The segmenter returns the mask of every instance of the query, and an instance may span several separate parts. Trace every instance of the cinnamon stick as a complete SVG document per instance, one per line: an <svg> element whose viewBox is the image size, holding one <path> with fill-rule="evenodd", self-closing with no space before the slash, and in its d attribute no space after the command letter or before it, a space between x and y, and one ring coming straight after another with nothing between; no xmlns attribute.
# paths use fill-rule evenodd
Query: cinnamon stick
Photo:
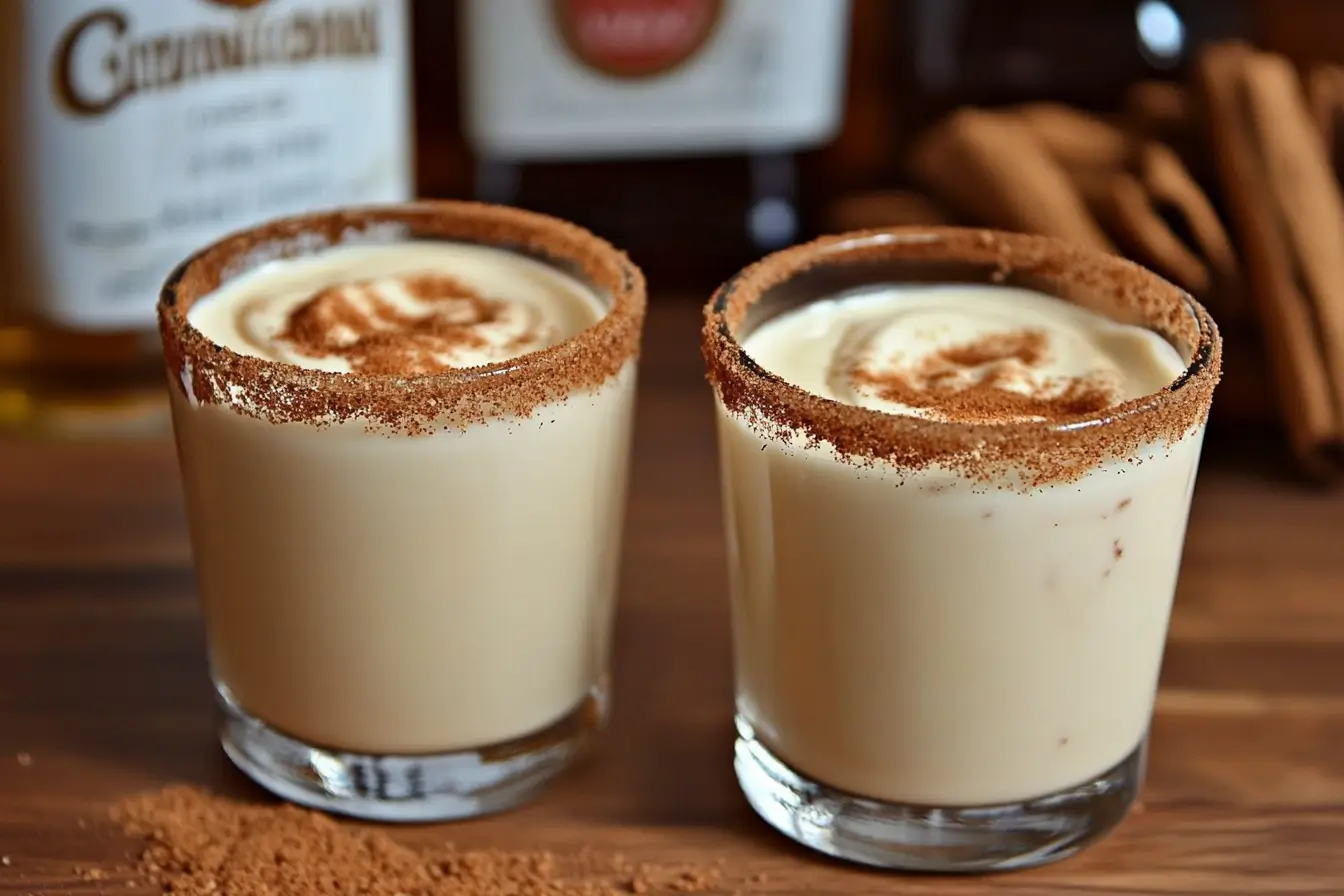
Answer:
<svg viewBox="0 0 1344 896"><path fill-rule="evenodd" d="M1107 180L1105 190L1095 199L1097 212L1129 256L1156 271L1197 296L1207 296L1211 281L1209 270L1179 238L1154 207L1149 193L1139 178L1127 171L1115 171Z"/></svg>
<svg viewBox="0 0 1344 896"><path fill-rule="evenodd" d="M1162 81L1143 81L1132 85L1127 92L1124 101L1124 114L1125 126L1139 143L1152 141L1171 147L1199 183L1212 184L1217 178L1206 147L1199 137L1191 89L1186 85Z"/></svg>
<svg viewBox="0 0 1344 896"><path fill-rule="evenodd" d="M1073 107L1058 103L1040 102L1020 105L1010 111L1030 126L1049 153L1072 175L1076 172L1110 172L1125 165L1131 153L1131 140L1124 130L1100 117Z"/></svg>
<svg viewBox="0 0 1344 896"><path fill-rule="evenodd" d="M1111 252L1115 249L1085 205L1076 187L1033 130L1006 113L963 107L930 128L917 139L909 158L909 168L916 183L978 224L1023 232L1057 236L1089 249Z"/></svg>
<svg viewBox="0 0 1344 896"><path fill-rule="evenodd" d="M1344 198L1307 104L1302 84L1290 61L1280 55L1261 53L1248 57L1242 66L1249 120L1255 132L1280 222L1285 227L1294 263L1311 304L1339 416L1344 419Z"/></svg>
<svg viewBox="0 0 1344 896"><path fill-rule="evenodd" d="M1209 290L1214 293L1220 310L1229 317L1243 317L1244 302L1240 268L1230 237L1211 201L1175 152L1164 144L1149 140L1137 151L1135 165L1137 174L1159 214L1180 220L1210 276Z"/></svg>
<svg viewBox="0 0 1344 896"><path fill-rule="evenodd" d="M1243 250L1248 278L1259 315L1272 374L1292 446L1305 470L1322 476L1330 471L1327 449L1338 442L1341 432L1341 418L1316 332L1311 307L1295 276L1293 259L1284 228L1276 219L1276 208L1255 133L1243 100L1243 70L1253 51L1237 42L1209 47L1196 61L1194 79L1202 122L1206 130L1234 228Z"/></svg>
<svg viewBox="0 0 1344 896"><path fill-rule="evenodd" d="M1207 299L1213 282L1209 268L1173 229L1162 214L1163 197L1154 195L1142 178L1129 171L1131 150L1128 141L1116 131L1110 132L1124 142L1126 150L1100 154L1103 164L1091 165L1083 161L1082 150L1093 141L1086 132L1091 131L1092 139L1104 133L1093 125L1109 129L1110 125L1080 113L1077 118L1061 115L1052 107L1048 107L1052 136L1041 139L1061 163L1087 207L1108 234L1129 257L1161 274L1195 295ZM1109 143L1110 149L1117 149L1118 143ZM1076 156L1071 164L1068 160L1071 152ZM1076 129L1072 135L1065 132Z"/></svg>
<svg viewBox="0 0 1344 896"><path fill-rule="evenodd" d="M1216 285L1221 299L1238 293L1238 271L1231 244L1210 202L1173 150L1157 142L1136 139L1102 117L1057 103L1030 103L1013 108L1012 113L1026 123L1065 171L1109 235L1139 261L1156 270L1205 300ZM1169 116L1188 114L1183 90L1173 87L1176 95L1159 89L1155 81L1146 101L1152 106L1165 101ZM1181 222L1195 245L1190 247L1170 225L1169 217ZM1124 172L1132 166L1138 179Z"/></svg>

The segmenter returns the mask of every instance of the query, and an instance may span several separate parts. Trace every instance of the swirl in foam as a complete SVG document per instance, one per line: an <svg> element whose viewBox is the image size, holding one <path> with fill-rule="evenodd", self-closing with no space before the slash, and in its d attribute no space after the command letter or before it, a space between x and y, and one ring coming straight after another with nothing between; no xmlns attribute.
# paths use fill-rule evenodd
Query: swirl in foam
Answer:
<svg viewBox="0 0 1344 896"><path fill-rule="evenodd" d="M267 263L232 280L191 308L189 321L207 337L239 353L318 370L413 376L504 361L566 340L594 323L605 312L592 292L579 281L541 263L501 249L460 243L407 242L386 245L345 247L294 259Z"/></svg>
<svg viewBox="0 0 1344 896"><path fill-rule="evenodd" d="M1094 412L1155 392L1172 382L1185 366L1177 352L1159 334L1111 320L1060 299L1027 290L994 286L904 286L870 290L817 302L764 323L742 341L746 352L762 367L800 387L826 398L875 410L954 422L1056 421Z"/></svg>

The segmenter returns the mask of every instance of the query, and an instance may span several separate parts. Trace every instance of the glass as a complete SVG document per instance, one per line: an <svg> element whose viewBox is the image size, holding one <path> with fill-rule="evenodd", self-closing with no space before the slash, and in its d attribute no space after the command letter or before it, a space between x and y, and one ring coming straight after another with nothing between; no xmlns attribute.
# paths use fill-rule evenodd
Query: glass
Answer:
<svg viewBox="0 0 1344 896"><path fill-rule="evenodd" d="M231 760L258 783L286 799L329 811L384 821L420 821L472 816L516 806L574 761L606 719L609 642L615 599L639 338L645 307L644 278L622 253L578 227L541 215L473 203L437 202L339 211L278 221L225 238L183 263L167 282L159 304L172 411L215 686L223 714L221 740ZM469 244L507 250L494 259L527 258L529 284L557 271L604 307L595 323L556 345L496 363L418 375L320 371L239 354L211 342L189 319L191 307L240 275L285 273L288 262L355 247L426 245ZM318 289L387 274L348 261L323 275ZM396 275L408 279L431 271L406 269Z"/></svg>
<svg viewBox="0 0 1344 896"><path fill-rule="evenodd" d="M1066 857L1102 836L1123 818L1141 787L1149 726L1204 427L1220 365L1220 336L1204 309L1166 281L1118 258L1078 251L1044 238L953 229L897 229L832 237L772 255L725 284L707 307L703 347L716 394L734 634L737 781L756 812L782 833L821 852L870 865L925 871L979 871L1025 867ZM1188 366L1172 385L1152 395L1057 422L956 423L885 413L812 395L762 368L743 350L741 340L779 313L822 299L902 284L1006 285L1035 290L1161 334Z"/></svg>

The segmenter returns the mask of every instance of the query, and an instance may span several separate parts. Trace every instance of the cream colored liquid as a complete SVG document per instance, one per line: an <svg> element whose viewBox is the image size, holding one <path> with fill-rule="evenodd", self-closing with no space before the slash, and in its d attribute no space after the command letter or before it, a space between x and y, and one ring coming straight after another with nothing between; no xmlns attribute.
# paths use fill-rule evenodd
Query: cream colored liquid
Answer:
<svg viewBox="0 0 1344 896"><path fill-rule="evenodd" d="M605 674L614 604L635 378L633 361L613 380L521 419L496 420L415 437L368 431L360 420L326 427L263 422L221 405L197 405L171 390L191 529L215 672L246 710L288 734L318 745L371 753L440 752L499 744L544 728L573 711ZM502 251L468 246L417 244L340 250L249 272L191 310L192 321L209 336L245 352L332 369L332 358L308 359L267 336L239 335L238 310L265 322L267 302L277 314L325 285L435 271L449 274L488 295L524 309L545 343L570 337L603 314L599 301L571 278ZM492 348L463 362L498 360L507 353Z"/></svg>
<svg viewBox="0 0 1344 896"><path fill-rule="evenodd" d="M580 332L601 317L604 311L588 289L572 278L540 262L492 247L427 241L388 246L350 246L325 252L319 263L272 263L227 285L217 295L192 307L190 322L216 342L241 353L318 370L350 372L351 360L336 353L310 354L282 338L287 319L300 306L326 287L341 286L339 298L361 317L370 317L372 299L381 299L405 317L421 318L438 309L435 301L419 299L406 285L423 274L447 275L486 298L501 300L496 319L472 327L479 343L448 345L434 353L434 360L444 367L462 368L501 361L556 344ZM331 334L333 346L349 342L352 336L335 321ZM396 330L395 323L382 323L384 330Z"/></svg>
<svg viewBox="0 0 1344 896"><path fill-rule="evenodd" d="M1140 465L1118 459L1071 482L1026 491L1014 483L976 484L951 471L847 464L826 447L765 437L746 420L720 411L719 430L729 545L738 707L779 757L809 777L847 791L883 800L948 807L1002 803L1040 796L1089 780L1124 759L1143 739L1151 714L1203 429L1172 445L1149 446ZM909 371L930 351L994 332L1034 327L1048 334L1048 357L1031 369L998 371L1010 388L1049 391L1052 375L1092 375L1110 382L1116 401L1158 390L1185 367L1174 351L1152 333L1118 325L1053 299L1004 288L898 289L811 306L768 322L744 339L744 347L762 366L821 395L885 410L939 417L938 408L885 407L838 372L862 364ZM989 371L964 371L967 382Z"/></svg>

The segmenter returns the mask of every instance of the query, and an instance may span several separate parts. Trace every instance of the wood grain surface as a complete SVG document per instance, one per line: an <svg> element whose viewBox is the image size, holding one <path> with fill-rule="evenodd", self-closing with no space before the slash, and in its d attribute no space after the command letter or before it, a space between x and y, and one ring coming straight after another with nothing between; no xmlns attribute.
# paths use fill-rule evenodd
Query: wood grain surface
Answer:
<svg viewBox="0 0 1344 896"><path fill-rule="evenodd" d="M724 564L710 398L697 352L698 307L694 301L654 305L647 332L615 660L614 724L595 756L528 808L499 817L447 826L395 830L398 837L517 848L589 846L659 863L723 861L731 877L765 874L751 893L1068 893L1181 894L1344 893L1344 497L1308 491L1274 476L1281 458L1261 446L1267 436L1220 433L1210 438L1193 514L1153 735L1150 771L1140 810L1099 847L1053 867L992 877L923 877L867 871L823 859L785 841L753 816L736 789L730 765L731 682ZM214 740L212 708L171 440L118 444L0 443L0 857L0 893L130 893L123 879L84 881L78 869L117 866L135 849L106 820L108 806L125 795L173 782L192 782L256 800L267 798L227 764Z"/></svg>

